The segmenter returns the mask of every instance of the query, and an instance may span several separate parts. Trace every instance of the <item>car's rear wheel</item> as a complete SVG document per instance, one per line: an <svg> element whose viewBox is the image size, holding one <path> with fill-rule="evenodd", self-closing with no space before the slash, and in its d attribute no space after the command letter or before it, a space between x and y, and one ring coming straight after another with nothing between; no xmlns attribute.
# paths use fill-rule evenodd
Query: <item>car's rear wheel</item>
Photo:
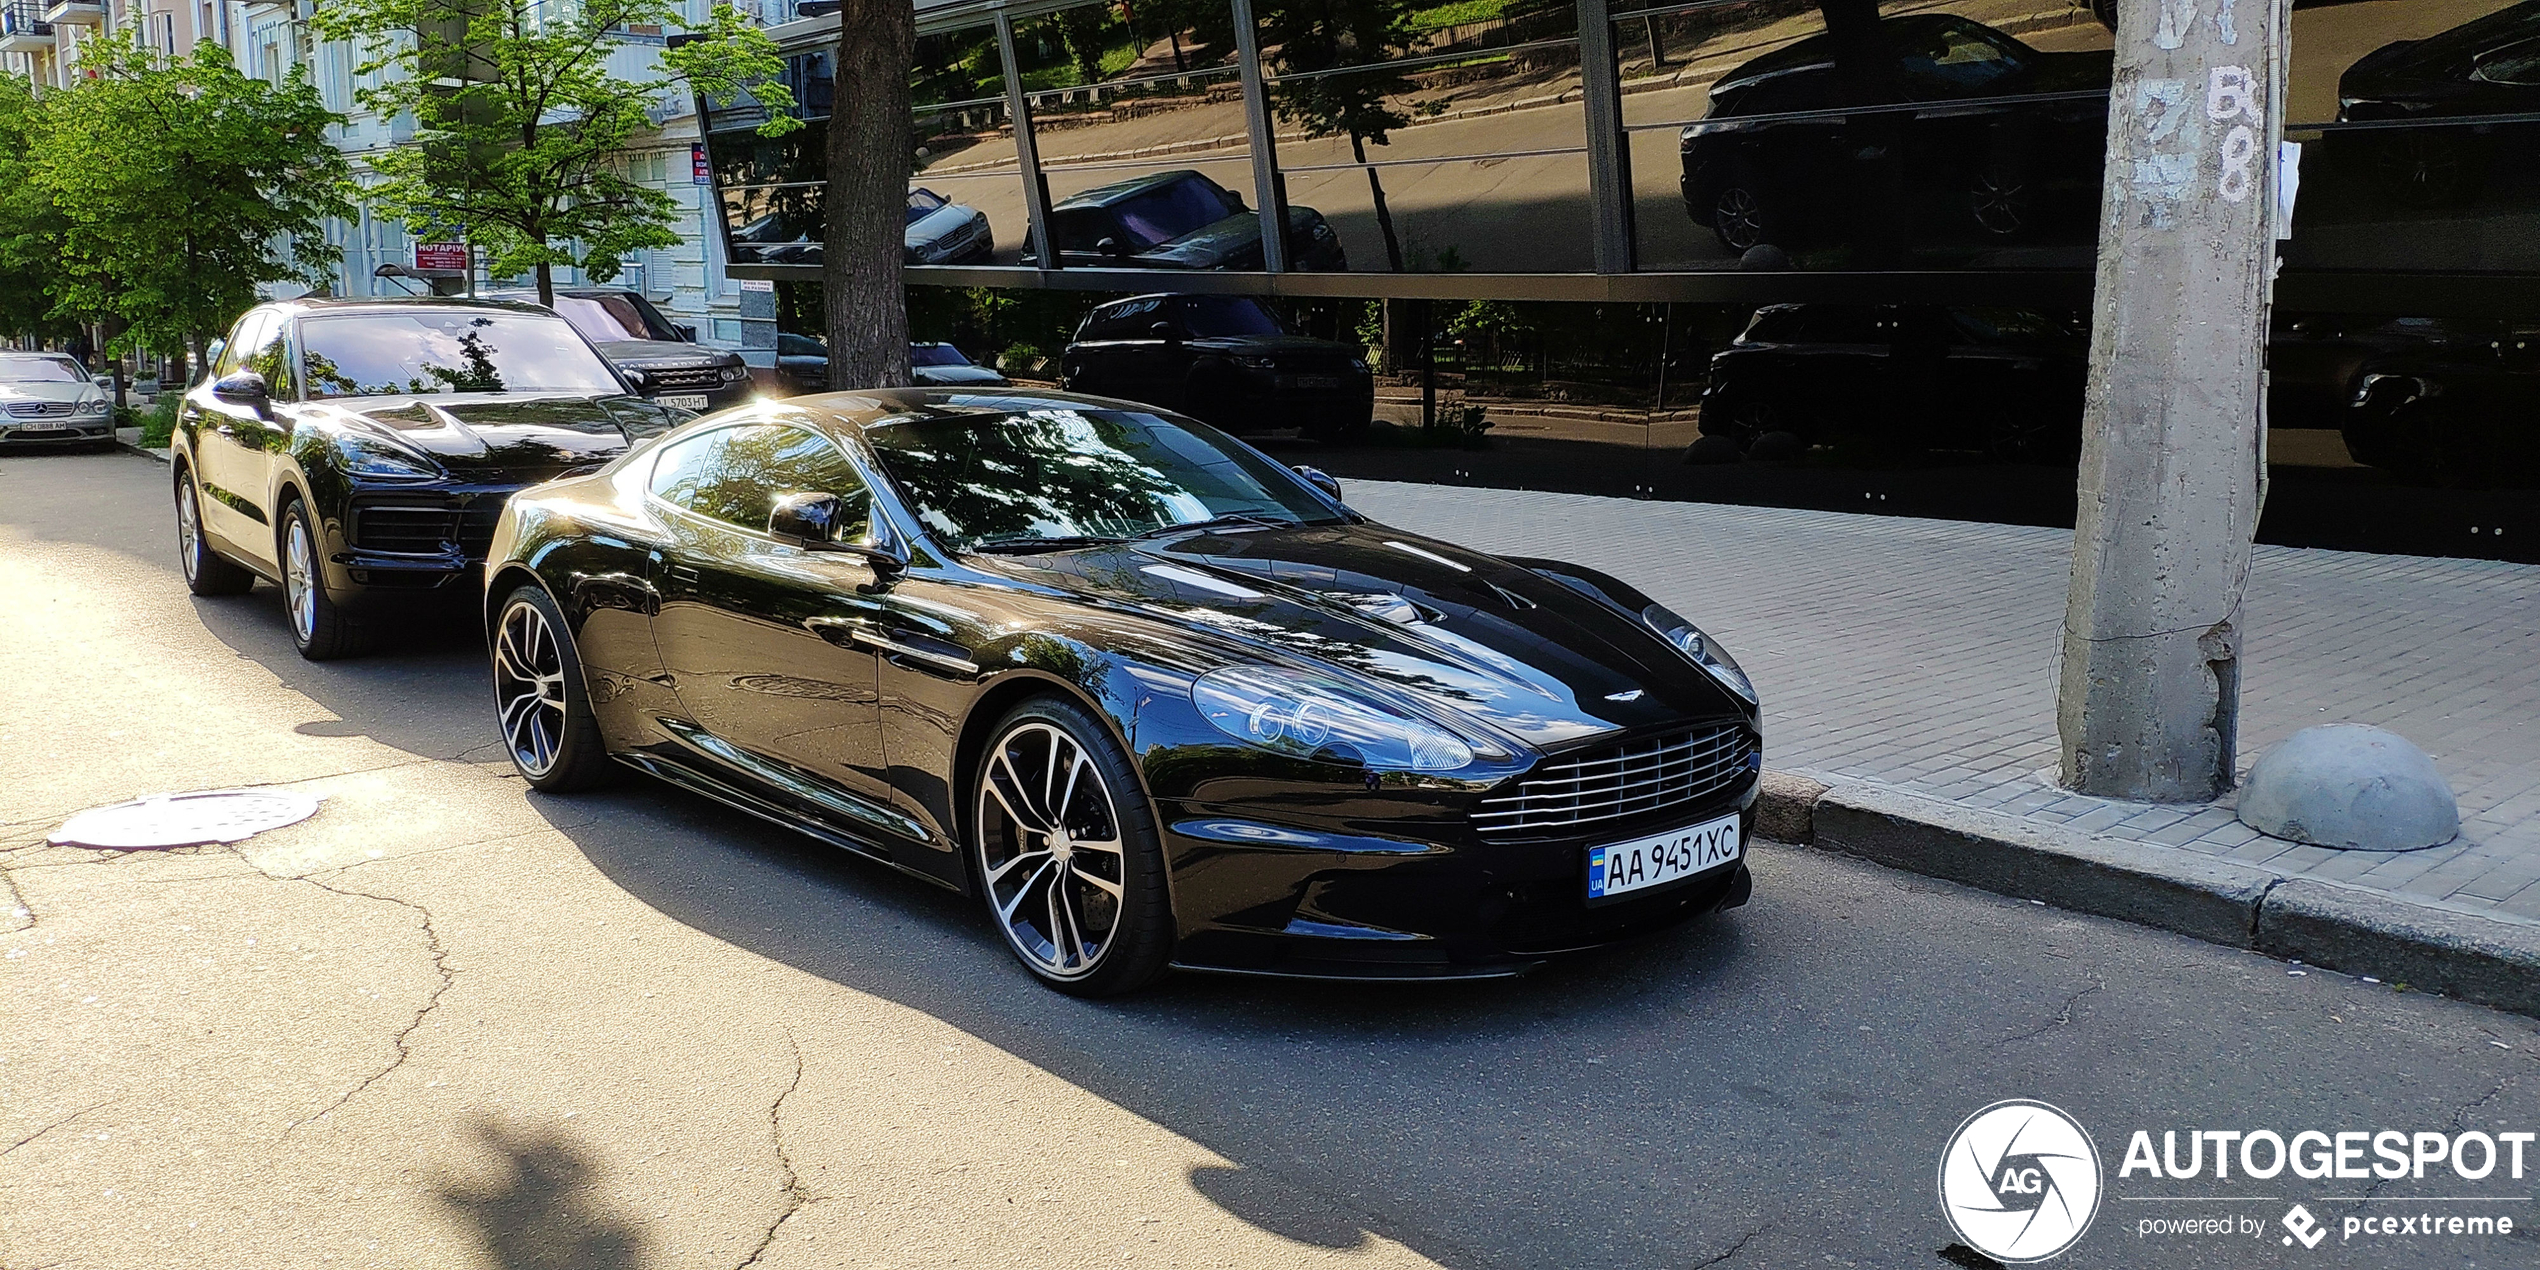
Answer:
<svg viewBox="0 0 2540 1270"><path fill-rule="evenodd" d="M1742 253L1756 246L1771 242L1776 229L1762 195L1751 182L1736 179L1713 195L1710 222L1714 235L1724 248Z"/></svg>
<svg viewBox="0 0 2540 1270"><path fill-rule="evenodd" d="M2023 235L2035 223L2034 188L2019 165L2011 162L1997 162L1986 165L1970 179L1967 196L1969 209L1977 226L1993 239L2008 240Z"/></svg>
<svg viewBox="0 0 2540 1270"><path fill-rule="evenodd" d="M992 919L1015 956L1044 983L1075 996L1104 996L1135 990L1162 974L1171 952L1173 925L1159 836L1129 759L1083 708L1057 697L1028 700L997 724L975 774L972 827L975 874Z"/></svg>
<svg viewBox="0 0 2540 1270"><path fill-rule="evenodd" d="M202 527L199 489L190 469L179 469L175 494L178 538L181 566L189 591L198 596L224 596L244 593L252 587L254 574L224 558L209 546Z"/></svg>
<svg viewBox="0 0 2540 1270"><path fill-rule="evenodd" d="M321 661L357 655L371 646L368 624L336 602L326 585L324 563L314 519L305 500L295 496L284 505L279 533L282 580L286 612L295 646L306 660Z"/></svg>
<svg viewBox="0 0 2540 1270"><path fill-rule="evenodd" d="M521 586L506 598L497 617L493 638L493 686L505 745L518 772L535 787L547 793L569 793L604 785L613 773L589 700L586 682L569 626L554 599L538 586Z"/></svg>

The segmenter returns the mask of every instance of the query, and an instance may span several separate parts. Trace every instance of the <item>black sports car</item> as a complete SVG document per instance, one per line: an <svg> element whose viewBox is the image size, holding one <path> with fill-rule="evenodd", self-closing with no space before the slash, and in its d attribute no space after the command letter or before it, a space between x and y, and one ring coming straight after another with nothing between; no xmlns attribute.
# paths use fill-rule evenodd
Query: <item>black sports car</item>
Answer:
<svg viewBox="0 0 2540 1270"><path fill-rule="evenodd" d="M1754 690L1732 660L1691 624L1615 579L1573 565L1495 558L1369 522L1342 505L1330 477L1285 467L1205 424L1113 400L1054 393L909 389L762 403L700 421L597 472L524 491L499 521L486 591L500 729L522 775L550 792L588 786L622 763L982 899L1015 955L1050 985L1083 994L1127 991L1173 965L1237 972L1418 979L1500 975L1743 902L1761 741Z"/></svg>
<svg viewBox="0 0 2540 1270"><path fill-rule="evenodd" d="M2376 190L2409 207L2452 206L2475 197L2495 165L2518 166L2531 151L2540 126L2528 117L2540 109L2540 0L2528 0L2423 39L2390 43L2357 60L2339 79L2339 122L2364 126L2330 132L2330 155L2357 164Z"/></svg>
<svg viewBox="0 0 2540 1270"><path fill-rule="evenodd" d="M348 655L366 647L381 608L445 594L480 565L502 503L518 488L622 454L633 440L661 433L694 415L635 397L590 343L562 318L535 306L490 301L305 299L253 307L231 330L207 379L184 396L171 441L182 567L197 595L240 594L259 576L282 585L295 645L311 660Z"/></svg>

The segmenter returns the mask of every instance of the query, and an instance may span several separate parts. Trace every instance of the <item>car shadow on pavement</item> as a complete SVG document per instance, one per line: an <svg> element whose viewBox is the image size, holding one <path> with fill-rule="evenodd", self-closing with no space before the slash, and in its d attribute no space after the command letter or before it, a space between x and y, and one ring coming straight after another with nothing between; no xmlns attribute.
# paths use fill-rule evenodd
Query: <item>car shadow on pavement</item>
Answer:
<svg viewBox="0 0 2540 1270"><path fill-rule="evenodd" d="M294 730L308 736L363 736L422 757L455 759L480 749L494 759L502 758L491 706L485 635L481 617L465 598L402 615L389 625L378 646L364 655L323 663L304 660L293 646L277 589L261 583L244 596L190 598L204 629L238 655L272 673L282 684L337 717L300 723Z"/></svg>
<svg viewBox="0 0 2540 1270"><path fill-rule="evenodd" d="M501 1168L493 1177L442 1177L437 1184L438 1197L449 1210L472 1226L487 1255L504 1270L639 1270L648 1262L644 1238L634 1218L610 1209L600 1186L600 1168L592 1153L558 1130L516 1127L480 1119L470 1126L486 1150L500 1157Z"/></svg>
<svg viewBox="0 0 2540 1270"><path fill-rule="evenodd" d="M1582 1144L1636 1131L1620 1107L1599 1109L1598 1089L1674 1015L1732 1016L1750 993L1747 940L1735 914L1701 919L1674 933L1511 980L1417 984L1298 982L1179 973L1130 998L1088 1002L1047 991L1016 966L969 900L672 788L632 778L602 793L531 801L610 881L666 916L730 944L934 1017L1192 1141L1230 1162L1193 1169L1191 1185L1231 1214L1288 1239L1329 1250L1362 1247L1372 1233L1455 1267L1539 1264L1526 1248L1563 1255L1540 1241L1561 1218L1565 1174L1582 1166L1556 1137ZM1687 1246L1684 1214L1654 1211L1598 1234L1617 1246L1570 1263L1637 1262L1658 1248ZM1536 1070L1545 1049L1561 1053L1556 1068Z"/></svg>

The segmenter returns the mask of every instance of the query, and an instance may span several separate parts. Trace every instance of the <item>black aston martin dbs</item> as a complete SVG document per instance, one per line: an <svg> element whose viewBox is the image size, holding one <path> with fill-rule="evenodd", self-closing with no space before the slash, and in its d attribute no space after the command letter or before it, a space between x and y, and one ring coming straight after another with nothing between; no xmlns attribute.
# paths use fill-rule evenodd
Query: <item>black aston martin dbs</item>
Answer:
<svg viewBox="0 0 2540 1270"><path fill-rule="evenodd" d="M1734 662L1696 627L1610 576L1550 561L1500 559L1372 523L1344 506L1330 477L1285 466L1208 426L1126 402L1055 393L903 390L761 402L691 423L589 475L533 487L509 501L486 570L499 725L521 773L540 789L566 792L627 765L982 899L1013 953L1048 984L1082 994L1128 991L1171 966L1305 976L1418 979L1496 976L1744 902L1761 739L1755 691Z"/></svg>

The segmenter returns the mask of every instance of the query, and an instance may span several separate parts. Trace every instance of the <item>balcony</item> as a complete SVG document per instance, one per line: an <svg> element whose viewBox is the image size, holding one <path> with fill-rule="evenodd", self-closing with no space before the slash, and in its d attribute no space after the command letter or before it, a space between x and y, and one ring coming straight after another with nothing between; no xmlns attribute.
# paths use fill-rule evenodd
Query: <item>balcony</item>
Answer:
<svg viewBox="0 0 2540 1270"><path fill-rule="evenodd" d="M55 26L67 25L102 26L104 21L104 8L102 0L51 0L44 13L45 20Z"/></svg>
<svg viewBox="0 0 2540 1270"><path fill-rule="evenodd" d="M52 23L44 20L41 10L33 4L12 4L0 8L0 53L50 53L55 47Z"/></svg>

